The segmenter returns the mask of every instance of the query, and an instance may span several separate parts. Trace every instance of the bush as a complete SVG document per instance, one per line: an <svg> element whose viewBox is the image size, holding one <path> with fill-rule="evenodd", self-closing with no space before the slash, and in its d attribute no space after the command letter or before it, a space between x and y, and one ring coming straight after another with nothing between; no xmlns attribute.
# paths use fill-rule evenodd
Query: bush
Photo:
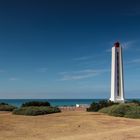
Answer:
<svg viewBox="0 0 140 140"><path fill-rule="evenodd" d="M138 100L133 100L131 101L130 102L130 103L134 103L140 106L140 101Z"/></svg>
<svg viewBox="0 0 140 140"><path fill-rule="evenodd" d="M50 106L50 103L46 101L45 102L39 101L31 101L29 102L23 103L21 107L26 107L35 106L39 106L37 107L42 106Z"/></svg>
<svg viewBox="0 0 140 140"><path fill-rule="evenodd" d="M34 116L48 114L61 112L59 108L53 107L35 107L31 106L33 107L22 107L18 109L15 109L13 112L13 114L20 115L25 115Z"/></svg>
<svg viewBox="0 0 140 140"><path fill-rule="evenodd" d="M6 103L2 103L4 102L0 103L0 105L9 105Z"/></svg>
<svg viewBox="0 0 140 140"><path fill-rule="evenodd" d="M140 106L131 106L130 110L126 112L125 116L123 117L132 118L140 118Z"/></svg>
<svg viewBox="0 0 140 140"><path fill-rule="evenodd" d="M128 104L123 104L115 105L108 107L102 108L104 109L99 110L99 112L105 113L112 116L122 117L133 118L140 118L140 106L139 106L135 104L130 103Z"/></svg>
<svg viewBox="0 0 140 140"><path fill-rule="evenodd" d="M115 103L111 101L106 100L102 100L97 103L93 102L90 106L91 107L87 108L87 111L92 111L96 112L105 107L111 106L115 104L119 104L117 103Z"/></svg>
<svg viewBox="0 0 140 140"><path fill-rule="evenodd" d="M99 112L103 113L110 114L110 109L111 111L112 106L108 107L106 107L99 110Z"/></svg>
<svg viewBox="0 0 140 140"><path fill-rule="evenodd" d="M6 103L0 103L0 111L14 111L12 110L16 109L16 107L8 104Z"/></svg>
<svg viewBox="0 0 140 140"><path fill-rule="evenodd" d="M114 105L110 107L104 108L99 111L100 112L106 113L112 116L114 116L123 117L130 108L130 106L126 104L120 104L118 105Z"/></svg>

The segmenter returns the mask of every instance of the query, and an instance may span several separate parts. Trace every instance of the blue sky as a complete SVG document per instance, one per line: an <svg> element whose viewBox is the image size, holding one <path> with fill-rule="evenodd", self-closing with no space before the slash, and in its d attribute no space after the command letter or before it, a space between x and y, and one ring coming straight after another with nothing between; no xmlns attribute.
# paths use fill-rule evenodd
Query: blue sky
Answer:
<svg viewBox="0 0 140 140"><path fill-rule="evenodd" d="M140 4L139 0L105 0L93 0L95 1L87 0L32 0L28 1L24 0L1 0L0 3L0 98L109 98L110 94L110 88L111 48L116 41L119 41L123 47L124 58L125 94L126 98L140 98L140 55Z"/></svg>

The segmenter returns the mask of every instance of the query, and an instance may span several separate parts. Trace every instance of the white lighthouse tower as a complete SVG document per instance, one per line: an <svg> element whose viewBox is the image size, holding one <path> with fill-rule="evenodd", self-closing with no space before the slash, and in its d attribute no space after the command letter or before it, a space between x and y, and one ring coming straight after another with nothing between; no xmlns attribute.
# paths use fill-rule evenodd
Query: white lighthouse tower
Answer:
<svg viewBox="0 0 140 140"><path fill-rule="evenodd" d="M112 48L112 61L111 76L111 95L110 100L114 102L118 102L123 103L125 101L124 96L124 84L123 69L123 62L122 51L122 47L121 47L119 42L116 42Z"/></svg>

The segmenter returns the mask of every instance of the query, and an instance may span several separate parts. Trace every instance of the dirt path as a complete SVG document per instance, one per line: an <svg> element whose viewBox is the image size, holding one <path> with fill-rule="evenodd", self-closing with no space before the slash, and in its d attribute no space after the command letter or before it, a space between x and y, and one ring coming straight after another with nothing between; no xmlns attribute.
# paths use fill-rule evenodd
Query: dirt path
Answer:
<svg viewBox="0 0 140 140"><path fill-rule="evenodd" d="M140 120L131 119L123 118L113 117L98 113L92 113L81 111L67 111L62 113L39 116L34 117L28 116L23 116L13 115L10 113L5 112L1 113L0 114L0 140L95 140L140 140Z"/></svg>

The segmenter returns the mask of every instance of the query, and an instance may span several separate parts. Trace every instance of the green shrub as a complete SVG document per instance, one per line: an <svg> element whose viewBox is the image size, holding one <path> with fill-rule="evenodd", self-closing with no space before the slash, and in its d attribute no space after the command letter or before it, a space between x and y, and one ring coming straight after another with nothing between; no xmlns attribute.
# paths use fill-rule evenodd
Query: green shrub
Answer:
<svg viewBox="0 0 140 140"><path fill-rule="evenodd" d="M0 111L14 111L12 110L16 109L16 107L8 104L6 103L0 103Z"/></svg>
<svg viewBox="0 0 140 140"><path fill-rule="evenodd" d="M103 108L106 107L111 106L115 104L119 104L117 103L115 103L107 100L102 100L97 103L93 102L90 106L91 107L87 108L87 111L94 111L94 112L98 111Z"/></svg>
<svg viewBox="0 0 140 140"><path fill-rule="evenodd" d="M133 100L128 103L134 103L140 106L140 101L138 100L134 100L136 99Z"/></svg>
<svg viewBox="0 0 140 140"><path fill-rule="evenodd" d="M112 107L112 106L108 107L105 107L99 110L99 112L109 114Z"/></svg>
<svg viewBox="0 0 140 140"><path fill-rule="evenodd" d="M104 113L105 113L112 116L122 117L133 118L140 118L140 106L136 105L138 104L131 103L127 103L129 104L123 104L115 105L108 107L103 108L100 110L98 111Z"/></svg>
<svg viewBox="0 0 140 140"><path fill-rule="evenodd" d="M87 111L90 111L88 112L92 111L96 112L97 111L100 109L99 106L99 104L98 103L94 103L94 102L89 106L91 107L87 108Z"/></svg>
<svg viewBox="0 0 140 140"><path fill-rule="evenodd" d="M131 106L130 110L126 112L125 116L123 117L132 118L139 118L140 120L140 106Z"/></svg>
<svg viewBox="0 0 140 140"><path fill-rule="evenodd" d="M8 104L3 102L1 103L0 104L1 105L8 105Z"/></svg>
<svg viewBox="0 0 140 140"><path fill-rule="evenodd" d="M45 102L39 101L32 101L24 103L23 103L21 107L25 107L36 106L50 106L50 103L46 101Z"/></svg>
<svg viewBox="0 0 140 140"><path fill-rule="evenodd" d="M22 107L18 109L15 109L13 112L13 114L20 115L27 115L32 116L41 115L55 113L61 112L59 108L53 107L36 107L30 106L32 107Z"/></svg>
<svg viewBox="0 0 140 140"><path fill-rule="evenodd" d="M130 106L126 104L121 104L117 105L114 105L110 107L109 106L108 113L108 114L114 116L123 117L125 114L130 108ZM100 109L100 111L101 111L101 110Z"/></svg>

